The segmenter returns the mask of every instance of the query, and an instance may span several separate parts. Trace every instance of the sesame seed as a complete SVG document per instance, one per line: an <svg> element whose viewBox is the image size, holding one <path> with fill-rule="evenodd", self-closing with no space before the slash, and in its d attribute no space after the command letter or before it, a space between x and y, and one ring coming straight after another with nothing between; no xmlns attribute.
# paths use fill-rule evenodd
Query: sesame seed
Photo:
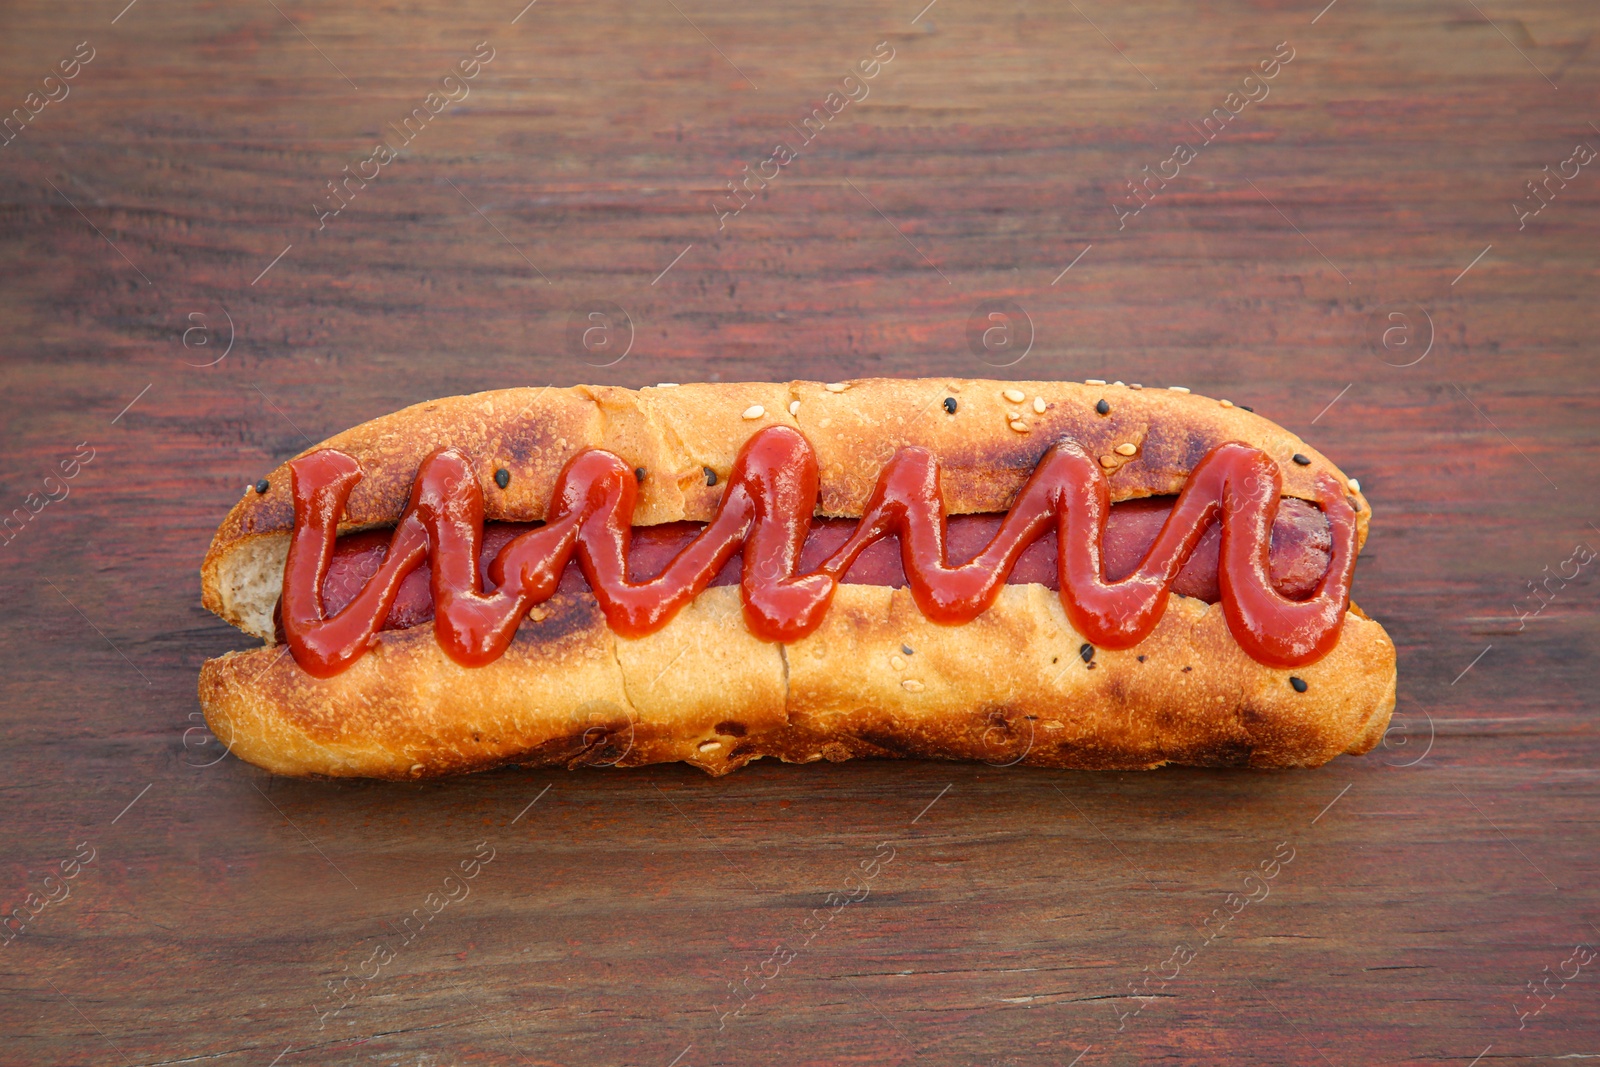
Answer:
<svg viewBox="0 0 1600 1067"><path fill-rule="evenodd" d="M1289 681L1293 689L1298 693L1303 693L1307 691L1308 685L1304 680L1296 676L1291 676Z"/></svg>
<svg viewBox="0 0 1600 1067"><path fill-rule="evenodd" d="M505 489L508 485L511 477L509 470L504 468L499 468L494 475L495 482L501 489Z"/></svg>
<svg viewBox="0 0 1600 1067"><path fill-rule="evenodd" d="M1040 397L1035 397L1032 405L1035 413L1042 414L1046 411L1047 407L1046 402Z"/></svg>
<svg viewBox="0 0 1600 1067"><path fill-rule="evenodd" d="M901 682L902 687L907 691L913 693L918 693L923 691L925 687L922 682L914 679L906 679Z"/></svg>
<svg viewBox="0 0 1600 1067"><path fill-rule="evenodd" d="M742 412L742 418L749 420L753 420L758 419L764 416L765 410L762 405L756 404L749 407Z"/></svg>
<svg viewBox="0 0 1600 1067"><path fill-rule="evenodd" d="M720 742L714 739L708 739L700 744L697 749L701 752L706 752L720 746Z"/></svg>
<svg viewBox="0 0 1600 1067"><path fill-rule="evenodd" d="M664 382L662 383L658 383L656 387L659 388L670 388L677 387L679 383L668 383Z"/></svg>
<svg viewBox="0 0 1600 1067"><path fill-rule="evenodd" d="M826 390L833 393L843 393L849 386L845 383L830 383L825 385Z"/></svg>
<svg viewBox="0 0 1600 1067"><path fill-rule="evenodd" d="M1238 405L1242 410L1253 413L1254 410L1253 407L1246 405Z"/></svg>
<svg viewBox="0 0 1600 1067"><path fill-rule="evenodd" d="M946 397L943 402L943 406L947 413L952 415L956 413L958 405L957 400L953 397Z"/></svg>
<svg viewBox="0 0 1600 1067"><path fill-rule="evenodd" d="M1013 410L1006 413L1006 418L1010 421L1020 420L1022 416L1021 412Z"/></svg>
<svg viewBox="0 0 1600 1067"><path fill-rule="evenodd" d="M1138 390L1142 390L1143 386L1138 383L1133 383L1129 385L1129 389Z"/></svg>
<svg viewBox="0 0 1600 1067"><path fill-rule="evenodd" d="M800 400L792 400L788 409L791 416L797 416L800 406Z"/></svg>
<svg viewBox="0 0 1600 1067"><path fill-rule="evenodd" d="M1348 488L1353 492L1360 492L1361 488L1357 479L1352 477L1347 481Z"/></svg>
<svg viewBox="0 0 1600 1067"><path fill-rule="evenodd" d="M415 774L421 773L424 768L423 764L419 763L416 763L410 766L410 773Z"/></svg>
<svg viewBox="0 0 1600 1067"><path fill-rule="evenodd" d="M1188 388L1179 386L1168 386L1169 391L1185 394L1191 393Z"/></svg>
<svg viewBox="0 0 1600 1067"><path fill-rule="evenodd" d="M1106 380L1096 379L1086 379L1085 383L1090 385L1103 386L1107 384Z"/></svg>
<svg viewBox="0 0 1600 1067"><path fill-rule="evenodd" d="M1124 443L1116 446L1115 452L1122 456L1132 456L1136 454L1137 450L1137 446L1131 443Z"/></svg>
<svg viewBox="0 0 1600 1067"><path fill-rule="evenodd" d="M904 670L907 664L905 659L898 655L892 655L889 662L892 668L897 671Z"/></svg>
<svg viewBox="0 0 1600 1067"><path fill-rule="evenodd" d="M1103 455L1099 457L1100 464L1106 468L1111 468L1117 466L1117 459L1111 455Z"/></svg>
<svg viewBox="0 0 1600 1067"><path fill-rule="evenodd" d="M1303 454L1295 453L1292 457L1294 463L1303 466L1310 465L1311 460Z"/></svg>
<svg viewBox="0 0 1600 1067"><path fill-rule="evenodd" d="M634 472L637 482L641 483L645 480L646 474L646 469L643 467L637 467Z"/></svg>
<svg viewBox="0 0 1600 1067"><path fill-rule="evenodd" d="M258 495L263 495L269 491L270 487L270 483L265 479L261 479L255 483L254 489Z"/></svg>
<svg viewBox="0 0 1600 1067"><path fill-rule="evenodd" d="M1104 399L1099 399L1094 407L1098 414L1103 415L1108 415L1111 409L1108 402Z"/></svg>
<svg viewBox="0 0 1600 1067"><path fill-rule="evenodd" d="M901 650L904 654L908 656L913 655L913 650L907 645L902 645Z"/></svg>
<svg viewBox="0 0 1600 1067"><path fill-rule="evenodd" d="M1092 661L1095 653L1094 645L1087 643L1083 643L1079 650L1079 655L1085 663Z"/></svg>
<svg viewBox="0 0 1600 1067"><path fill-rule="evenodd" d="M1007 389L1003 391L1002 396L1008 401L1012 403L1020 403L1025 399L1025 395L1022 391L1015 389Z"/></svg>
<svg viewBox="0 0 1600 1067"><path fill-rule="evenodd" d="M1124 387L1125 383L1119 380L1112 382L1112 386Z"/></svg>
<svg viewBox="0 0 1600 1067"><path fill-rule="evenodd" d="M1231 408L1235 406L1231 401L1226 399L1223 399L1219 401L1220 406L1224 408Z"/></svg>
<svg viewBox="0 0 1600 1067"><path fill-rule="evenodd" d="M708 486L715 486L717 483L717 473L711 468L707 467L703 467L703 471L705 476L705 484Z"/></svg>
<svg viewBox="0 0 1600 1067"><path fill-rule="evenodd" d="M1017 432L1024 433L1030 432L1028 425L1020 420L1014 420L1009 423L1010 428Z"/></svg>

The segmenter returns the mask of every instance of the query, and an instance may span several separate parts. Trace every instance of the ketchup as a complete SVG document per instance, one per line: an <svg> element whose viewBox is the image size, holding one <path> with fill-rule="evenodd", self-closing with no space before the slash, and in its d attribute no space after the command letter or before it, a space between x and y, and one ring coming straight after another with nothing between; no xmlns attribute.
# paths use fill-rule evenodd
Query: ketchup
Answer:
<svg viewBox="0 0 1600 1067"><path fill-rule="evenodd" d="M342 609L326 618L322 593L342 513L362 472L353 457L327 448L290 462L296 518L284 577L282 614L285 637L297 662L314 677L335 676L371 646L406 576L428 559L436 636L453 660L474 667L502 655L528 609L554 594L569 560L575 557L613 631L632 638L659 630L743 548L741 595L749 629L768 641L794 642L817 629L845 570L873 543L897 536L907 583L920 610L934 622L968 622L992 605L1025 548L1055 527L1061 602L1073 628L1098 647L1115 650L1136 645L1158 624L1179 571L1211 524L1221 523L1218 589L1228 627L1244 651L1259 662L1284 667L1304 665L1325 655L1338 640L1356 555L1356 518L1337 482L1323 474L1315 486L1331 535L1330 563L1309 599L1292 600L1275 591L1267 573L1270 536L1281 493L1281 474L1269 456L1243 443L1218 444L1196 465L1150 549L1128 576L1108 582L1101 547L1110 506L1108 481L1096 461L1071 440L1055 444L1042 458L985 548L965 564L949 565L939 469L928 449L904 447L887 463L853 533L814 569L799 574L801 554L819 494L816 454L798 431L777 425L756 433L739 453L714 519L652 579L629 581L628 558L637 488L636 473L614 454L591 448L571 458L558 477L546 523L513 537L489 564L490 593L480 571L484 499L467 457L457 449L437 449L420 466L410 500L378 569Z"/></svg>

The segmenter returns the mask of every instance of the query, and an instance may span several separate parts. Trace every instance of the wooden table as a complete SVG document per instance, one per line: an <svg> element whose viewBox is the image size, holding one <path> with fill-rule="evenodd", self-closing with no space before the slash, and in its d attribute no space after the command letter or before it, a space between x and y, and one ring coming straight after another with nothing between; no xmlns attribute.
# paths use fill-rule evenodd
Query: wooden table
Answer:
<svg viewBox="0 0 1600 1067"><path fill-rule="evenodd" d="M0 151L3 507L54 494L2 547L0 905L61 892L0 953L0 1062L8 1064L1126 1064L1484 1064L1600 1055L1600 961L1573 946L1600 943L1595 854L1597 603L1596 524L1596 167L1570 163L1576 143L1600 148L1593 8L1548 0L1295 3L883 3L391 4L72 2L10 5L0 15L0 106L26 107ZM926 374L1176 382L1281 420L1359 477L1377 513L1354 593L1401 649L1397 726L1375 753L1304 772L1066 773L925 762L753 767L719 781L677 765L625 772L509 771L425 784L278 781L228 756L197 727L196 672L204 659L248 642L199 608L197 566L216 524L247 482L326 434L419 400L494 386ZM1251 867L1292 854L1269 888L1208 941L1200 926ZM492 852L466 897L407 934L402 924L459 862ZM813 935L802 921L864 861L887 856L867 894ZM794 157L734 216L725 183L763 165L781 140ZM1009 301L1011 347L970 344L984 301ZM856 94L805 143L795 128L834 91ZM894 56L869 80L841 81L876 51ZM1173 167L1138 201L1126 183ZM1243 81L1278 50L1274 78ZM612 332L582 338L596 309ZM404 151L374 162L379 136Z"/></svg>

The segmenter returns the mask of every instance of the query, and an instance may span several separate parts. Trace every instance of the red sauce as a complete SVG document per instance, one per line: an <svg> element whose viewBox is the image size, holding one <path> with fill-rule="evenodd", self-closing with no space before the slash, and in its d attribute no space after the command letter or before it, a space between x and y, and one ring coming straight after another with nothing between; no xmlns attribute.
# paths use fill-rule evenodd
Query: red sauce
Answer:
<svg viewBox="0 0 1600 1067"><path fill-rule="evenodd" d="M791 642L816 629L840 580L908 585L923 614L943 624L969 621L991 605L1007 579L1042 570L1058 590L1072 626L1099 648L1128 648L1155 628L1171 589L1220 601L1234 638L1253 659L1292 667L1320 659L1338 639L1355 558L1355 516L1336 481L1324 475L1316 485L1328 541L1326 563L1304 544L1278 558L1277 533L1310 539L1304 516L1276 527L1282 478L1270 457L1241 443L1220 444L1198 463L1177 500L1111 507L1106 479L1095 460L1069 441L1047 452L1005 516L944 517L937 466L928 450L905 447L886 466L859 522L813 519L819 485L815 456L806 440L792 428L772 427L757 433L740 452L716 516L709 524L632 528L637 478L618 457L596 449L574 456L559 477L546 524L483 524L483 495L466 457L453 448L436 451L420 467L409 506L392 534L365 534L359 568L341 567L330 586L338 520L361 472L354 458L324 449L291 462L296 515L281 604L284 633L297 662L318 678L335 675L367 649L381 627L433 621L442 648L464 665L482 665L504 652L527 609L577 580L566 573L574 560L615 632L634 637L657 630L701 590L737 567L747 623L763 639ZM898 567L886 563L898 540Z"/></svg>

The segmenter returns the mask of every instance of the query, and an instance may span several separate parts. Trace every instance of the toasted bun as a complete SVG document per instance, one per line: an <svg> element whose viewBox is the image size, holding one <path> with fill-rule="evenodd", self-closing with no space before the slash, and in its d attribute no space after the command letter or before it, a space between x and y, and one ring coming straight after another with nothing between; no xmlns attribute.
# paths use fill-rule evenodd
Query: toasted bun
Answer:
<svg viewBox="0 0 1600 1067"><path fill-rule="evenodd" d="M820 630L790 646L761 642L743 627L737 587L709 588L663 629L639 640L616 637L590 594L557 595L529 616L507 653L484 667L464 668L446 657L428 626L380 633L375 648L331 680L311 678L279 647L232 654L205 663L199 693L211 730L234 754L278 774L414 778L482 769L501 764L633 766L683 760L719 776L763 756L797 763L867 756L946 758L1053 767L1141 769L1170 763L1267 767L1315 766L1343 753L1365 753L1381 739L1395 700L1394 648L1380 625L1351 612L1333 651L1313 665L1286 671L1257 664L1235 645L1219 607L1176 595L1153 633L1132 650L1096 652L1088 663L1055 593L1039 585L1008 585L995 605L972 623L948 627L925 620L904 588L842 585ZM1291 673L1308 683L1303 694L1289 684Z"/></svg>
<svg viewBox="0 0 1600 1067"><path fill-rule="evenodd" d="M204 605L269 646L212 660L201 670L200 699L213 732L240 757L280 774L408 778L475 770L506 763L633 766L680 759L721 775L761 756L796 762L868 756L912 756L1079 768L1147 768L1169 763L1290 767L1368 751L1381 737L1395 702L1395 649L1380 626L1352 608L1331 654L1293 672L1256 663L1234 643L1220 607L1173 594L1157 629L1128 651L1089 650L1067 620L1058 595L1040 584L1006 585L995 605L972 622L950 627L924 619L906 589L842 584L819 630L789 646L760 641L745 627L737 587L707 588L662 630L637 640L616 636L590 593L559 594L531 611L506 654L482 667L464 668L444 654L428 625L378 634L374 647L336 677L316 680L271 640L293 513L288 466L269 473L267 493L248 490L220 527L202 567ZM559 470L582 448L603 447L643 470L636 524L712 518L739 448L760 428L783 422L803 432L819 457L822 515L858 517L883 465L904 445L927 446L940 462L945 506L951 514L1002 512L1051 444L1068 436L1105 462L1113 501L1180 492L1193 466L1218 443L1241 440L1278 460L1286 495L1314 501L1318 474L1349 480L1323 456L1274 423L1222 402L1169 390L1062 383L872 379L829 386L804 382L496 391L430 402L369 422L322 443L355 456L365 473L350 499L341 532L395 524L421 460L441 445L465 450L485 488L503 468L510 483L486 493L487 518L514 522L543 519ZM1372 512L1352 488L1362 543Z"/></svg>

